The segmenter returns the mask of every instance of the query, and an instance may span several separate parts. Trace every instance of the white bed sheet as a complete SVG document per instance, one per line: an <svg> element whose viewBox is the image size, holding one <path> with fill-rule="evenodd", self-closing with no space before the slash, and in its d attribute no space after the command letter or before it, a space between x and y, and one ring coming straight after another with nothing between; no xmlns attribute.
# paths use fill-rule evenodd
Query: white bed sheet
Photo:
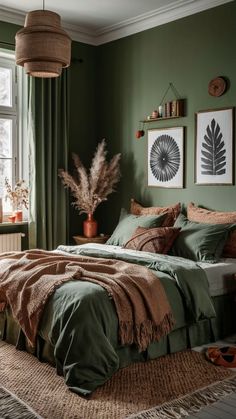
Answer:
<svg viewBox="0 0 236 419"><path fill-rule="evenodd" d="M202 262L198 262L198 264L206 273L209 284L210 296L218 296L228 294L236 291L236 279L234 279L234 274L236 274L236 259L226 258L221 260L215 264L211 264Z"/></svg>
<svg viewBox="0 0 236 419"><path fill-rule="evenodd" d="M214 264L202 262L196 263L205 271L208 281L210 294L212 297L224 295L236 292L236 279L234 279L234 274L236 274L236 258L222 258L219 262ZM107 247L115 253L119 250L119 252L122 251L125 253L133 254L137 255L139 253L143 254L147 252L141 252L134 250L128 249L124 249L119 246L112 246L110 245ZM153 252L153 257L155 260L155 255ZM93 247L94 243L90 246Z"/></svg>
<svg viewBox="0 0 236 419"><path fill-rule="evenodd" d="M236 258L225 258L214 264L203 262L197 262L197 265L201 267L205 271L208 281L210 294L212 297L217 296L224 295L236 292L236 279L234 279L234 274L236 274ZM143 252L135 250L129 249L125 249L119 246L110 245L93 243L83 244L78 247L105 249L110 252L112 258L112 253L115 254L119 252L137 256L139 254L143 256L147 253L149 257L151 256L155 262L155 253ZM174 257L178 259L182 259L184 258L178 257ZM72 245L71 248L77 247ZM66 246L68 249L70 246ZM185 259L186 262L189 259ZM57 252L59 250L54 250Z"/></svg>

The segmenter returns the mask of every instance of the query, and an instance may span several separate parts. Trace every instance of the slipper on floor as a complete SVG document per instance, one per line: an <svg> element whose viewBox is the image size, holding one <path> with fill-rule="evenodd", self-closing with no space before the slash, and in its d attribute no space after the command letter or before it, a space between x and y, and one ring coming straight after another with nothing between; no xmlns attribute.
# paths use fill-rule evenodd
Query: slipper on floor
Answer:
<svg viewBox="0 0 236 419"><path fill-rule="evenodd" d="M233 368L236 368L236 347L232 347L228 346L224 347L220 347L214 346L216 347L211 347L207 348L206 353L206 358L216 365L221 366Z"/></svg>

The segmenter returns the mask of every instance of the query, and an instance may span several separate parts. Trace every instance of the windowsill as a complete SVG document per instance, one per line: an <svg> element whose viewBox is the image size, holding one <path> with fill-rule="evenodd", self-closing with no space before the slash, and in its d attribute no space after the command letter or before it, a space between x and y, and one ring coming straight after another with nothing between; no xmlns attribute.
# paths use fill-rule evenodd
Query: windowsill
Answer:
<svg viewBox="0 0 236 419"><path fill-rule="evenodd" d="M20 225L25 225L29 223L27 222L29 221L25 220L21 222L13 222L15 223L11 222L3 221L4 222L0 223L0 227L3 226L7 226L7 227L11 226Z"/></svg>
<svg viewBox="0 0 236 419"><path fill-rule="evenodd" d="M27 224L29 220L28 221L28 216L27 212L23 213L23 219L22 221L18 221L12 222L10 218L11 217L13 213L4 212L3 214L2 221L0 224L1 225L6 225L8 226L12 224L19 225L23 224Z"/></svg>

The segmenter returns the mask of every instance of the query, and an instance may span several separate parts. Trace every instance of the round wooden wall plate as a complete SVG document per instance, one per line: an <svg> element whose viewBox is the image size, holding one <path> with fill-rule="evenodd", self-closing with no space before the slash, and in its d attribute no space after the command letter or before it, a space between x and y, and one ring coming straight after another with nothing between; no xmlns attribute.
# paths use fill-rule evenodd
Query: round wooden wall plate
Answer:
<svg viewBox="0 0 236 419"><path fill-rule="evenodd" d="M218 77L211 80L208 85L208 93L212 96L218 97L222 95L225 92L226 88L226 82L224 78L222 77Z"/></svg>

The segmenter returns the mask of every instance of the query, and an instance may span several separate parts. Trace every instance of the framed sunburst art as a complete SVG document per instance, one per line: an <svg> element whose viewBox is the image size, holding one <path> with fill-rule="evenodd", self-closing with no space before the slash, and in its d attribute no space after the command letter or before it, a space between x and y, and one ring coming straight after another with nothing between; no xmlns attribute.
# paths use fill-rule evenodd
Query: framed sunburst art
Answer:
<svg viewBox="0 0 236 419"><path fill-rule="evenodd" d="M148 186L151 186L167 188L183 188L184 146L184 127L175 127L173 128L153 129L148 131Z"/></svg>
<svg viewBox="0 0 236 419"><path fill-rule="evenodd" d="M233 108L225 108L221 109L200 111L195 114L195 124L196 128L195 145L195 183L201 185L229 185L233 184Z"/></svg>

